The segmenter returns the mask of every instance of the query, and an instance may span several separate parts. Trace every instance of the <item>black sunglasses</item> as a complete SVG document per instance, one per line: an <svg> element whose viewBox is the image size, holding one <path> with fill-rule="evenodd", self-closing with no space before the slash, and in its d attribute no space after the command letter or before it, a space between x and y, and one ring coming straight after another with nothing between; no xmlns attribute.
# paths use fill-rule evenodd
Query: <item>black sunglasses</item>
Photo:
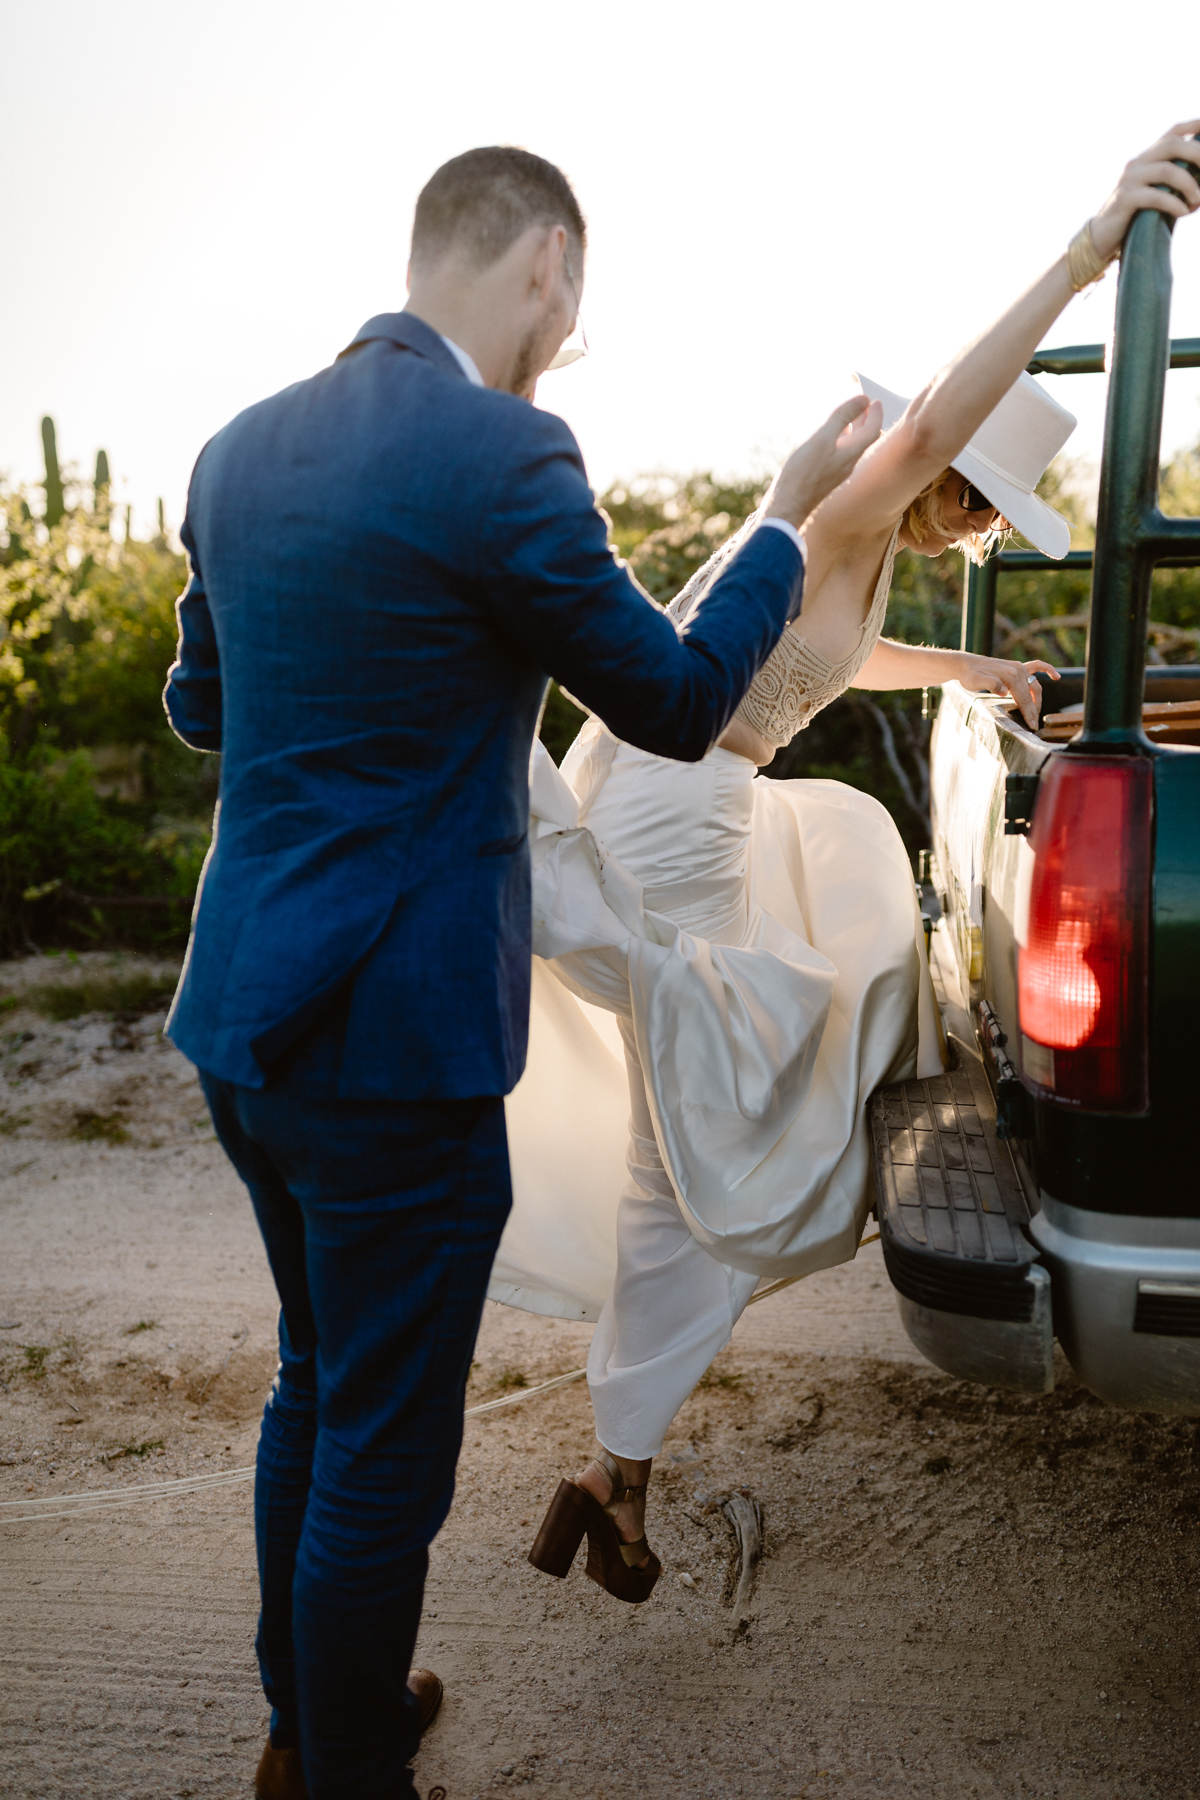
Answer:
<svg viewBox="0 0 1200 1800"><path fill-rule="evenodd" d="M962 510L968 513L999 510L991 500L974 484L966 482L959 493L959 505Z"/></svg>

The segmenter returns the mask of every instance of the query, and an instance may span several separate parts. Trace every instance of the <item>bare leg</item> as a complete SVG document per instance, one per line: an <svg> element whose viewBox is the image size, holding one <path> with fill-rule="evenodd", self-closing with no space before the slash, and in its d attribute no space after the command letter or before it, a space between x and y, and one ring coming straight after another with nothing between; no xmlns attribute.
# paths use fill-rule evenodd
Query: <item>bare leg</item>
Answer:
<svg viewBox="0 0 1200 1800"><path fill-rule="evenodd" d="M608 1470L598 1461L591 1461L576 1477L577 1484L582 1486L610 1513L619 1535L629 1544L645 1536L645 1495L624 1499L610 1507L609 1503L615 1484ZM648 1482L652 1468L652 1459L636 1460L614 1456L624 1482L628 1487L643 1487ZM651 1558L648 1552L635 1566L645 1566Z"/></svg>

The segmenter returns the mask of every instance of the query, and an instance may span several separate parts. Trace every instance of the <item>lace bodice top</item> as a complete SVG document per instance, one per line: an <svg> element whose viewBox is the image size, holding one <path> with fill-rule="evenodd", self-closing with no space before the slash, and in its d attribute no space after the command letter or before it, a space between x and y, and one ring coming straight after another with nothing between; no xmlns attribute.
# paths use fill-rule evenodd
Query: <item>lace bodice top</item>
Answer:
<svg viewBox="0 0 1200 1800"><path fill-rule="evenodd" d="M820 711L852 684L881 636L899 536L898 523L887 547L869 607L847 652L834 661L805 634L803 610L794 623L786 626L776 646L751 683L734 716L777 750L788 742ZM666 610L681 624L710 586L718 566L723 567L734 545L730 544L700 571Z"/></svg>

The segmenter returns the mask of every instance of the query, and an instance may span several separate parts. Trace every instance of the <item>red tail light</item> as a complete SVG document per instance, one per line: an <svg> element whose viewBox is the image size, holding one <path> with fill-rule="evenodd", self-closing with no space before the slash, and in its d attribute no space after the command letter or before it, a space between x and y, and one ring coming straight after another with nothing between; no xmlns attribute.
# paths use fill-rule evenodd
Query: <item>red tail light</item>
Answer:
<svg viewBox="0 0 1200 1800"><path fill-rule="evenodd" d="M1137 1111L1147 1108L1147 1009L1153 769L1150 761L1135 757L1107 759L1056 754L1040 779L1029 843L1033 856L1027 918L1018 922L1018 993L1024 1076L1034 1085L1069 1103L1085 1108Z"/></svg>

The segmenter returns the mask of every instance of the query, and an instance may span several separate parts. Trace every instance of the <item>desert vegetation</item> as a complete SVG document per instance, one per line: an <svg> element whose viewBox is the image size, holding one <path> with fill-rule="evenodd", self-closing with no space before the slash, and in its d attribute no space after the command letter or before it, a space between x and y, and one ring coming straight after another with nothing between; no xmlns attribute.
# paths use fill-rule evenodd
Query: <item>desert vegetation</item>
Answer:
<svg viewBox="0 0 1200 1800"><path fill-rule="evenodd" d="M157 531L146 540L134 537L129 510L114 503L107 454L98 451L90 480L60 463L54 421L45 419L43 482L28 490L0 481L0 957L49 948L131 947L169 952L181 946L209 834L220 760L194 754L167 727L160 696L175 645L174 603L186 579L186 564L159 505ZM920 695L849 692L775 759L770 775L831 777L867 789L887 803L913 852L926 842L928 710ZM760 482L696 475L648 475L614 485L601 495L615 547L653 598L664 603L758 502ZM1085 571L1007 575L1000 589L996 652L1077 665L1084 659L1089 577ZM959 559L899 558L886 629L899 638L943 645L958 642L962 577ZM1200 570L1173 570L1156 576L1148 652L1150 662L1200 661ZM1199 446L1172 459L1163 472L1163 504L1169 512L1200 514ZM1072 516L1078 545L1090 543L1089 514L1079 471L1055 467L1042 490ZM553 755L561 757L581 718L567 696L551 687L541 731Z"/></svg>

